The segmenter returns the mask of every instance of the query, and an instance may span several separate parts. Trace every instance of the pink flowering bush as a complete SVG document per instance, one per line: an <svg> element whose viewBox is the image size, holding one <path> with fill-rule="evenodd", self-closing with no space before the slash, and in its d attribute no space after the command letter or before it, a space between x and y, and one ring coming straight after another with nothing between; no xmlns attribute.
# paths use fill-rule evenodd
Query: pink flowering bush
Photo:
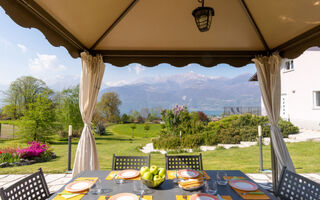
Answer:
<svg viewBox="0 0 320 200"><path fill-rule="evenodd" d="M33 141L32 142L28 142L28 143L30 146L26 148L21 149L17 149L17 153L19 154L20 158L28 159L32 159L36 157L41 157L45 152L49 150L49 146L47 144L43 144L39 142Z"/></svg>

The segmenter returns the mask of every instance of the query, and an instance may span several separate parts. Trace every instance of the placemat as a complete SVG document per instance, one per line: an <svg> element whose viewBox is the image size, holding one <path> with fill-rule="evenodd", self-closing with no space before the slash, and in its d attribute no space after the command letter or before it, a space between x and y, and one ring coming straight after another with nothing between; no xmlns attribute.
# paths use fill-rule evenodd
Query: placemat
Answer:
<svg viewBox="0 0 320 200"><path fill-rule="evenodd" d="M235 188L234 188L230 185L233 190L240 196L244 199L253 200L266 200L271 199L265 194L247 194L250 192L240 190ZM246 180L248 179L244 177L234 176L233 176L224 177L227 179L230 180L234 179L232 180ZM262 191L258 189L259 190L253 191L256 192L262 192ZM246 195L242 195L245 193L247 193Z"/></svg>
<svg viewBox="0 0 320 200"><path fill-rule="evenodd" d="M176 200L185 200L183 197L183 195L176 195ZM223 199L228 200L232 200L232 197L230 196L221 196ZM187 195L187 200L190 200L191 195Z"/></svg>
<svg viewBox="0 0 320 200"><path fill-rule="evenodd" d="M116 174L117 174L121 171L111 171L108 175L105 180L112 180ZM138 177L129 179L124 179L127 180L141 180L141 176L139 175ZM118 175L116 178L117 179L121 179Z"/></svg>
<svg viewBox="0 0 320 200"><path fill-rule="evenodd" d="M148 195L144 195L142 199L143 200L152 200L152 196ZM101 196L96 200L105 200L105 197L109 197L107 196Z"/></svg>
<svg viewBox="0 0 320 200"><path fill-rule="evenodd" d="M84 195L85 197L85 195L88 191L84 192L79 194L79 195L69 198L65 198L59 194L52 200L55 200L81 200ZM98 177L78 177L80 178L75 179L75 181L85 180L89 180L91 181L92 179L93 183L94 184L98 179ZM60 193L69 193L68 191L64 190Z"/></svg>
<svg viewBox="0 0 320 200"><path fill-rule="evenodd" d="M175 179L176 177L176 175L177 171L175 170L168 170L167 172L167 176L169 180L171 179ZM201 176L206 179L208 180L212 178L204 171L199 171L199 174L201 174L197 177L201 177ZM180 177L178 176L178 178L182 178Z"/></svg>

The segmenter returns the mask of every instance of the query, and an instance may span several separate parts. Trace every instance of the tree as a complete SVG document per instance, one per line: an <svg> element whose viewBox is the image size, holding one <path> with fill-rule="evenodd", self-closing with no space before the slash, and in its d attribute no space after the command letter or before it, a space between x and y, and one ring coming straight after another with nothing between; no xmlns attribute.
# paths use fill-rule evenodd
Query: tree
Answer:
<svg viewBox="0 0 320 200"><path fill-rule="evenodd" d="M100 101L97 105L97 112L108 122L118 122L120 119L120 112L118 107L121 105L121 101L118 94L114 92L109 92L103 94Z"/></svg>
<svg viewBox="0 0 320 200"><path fill-rule="evenodd" d="M131 120L130 119L128 115L124 113L121 117L121 122L123 123L127 123Z"/></svg>
<svg viewBox="0 0 320 200"><path fill-rule="evenodd" d="M11 108L6 110L11 112L6 114L9 115L13 117L13 119L17 119L21 117L24 111L29 109L29 104L34 103L36 100L37 96L47 90L48 94L52 94L52 91L48 89L48 88L43 80L38 79L31 76L24 76L17 79L13 82L10 85L9 89L5 92L4 93L5 98L3 100L5 104L11 106L9 107Z"/></svg>
<svg viewBox="0 0 320 200"><path fill-rule="evenodd" d="M132 130L132 138L134 138L134 129L136 129L137 128L135 123L133 123L133 125L132 123L130 127Z"/></svg>
<svg viewBox="0 0 320 200"><path fill-rule="evenodd" d="M130 116L132 120L132 121L137 122L138 122L140 115L139 111L135 110L134 111L130 111Z"/></svg>
<svg viewBox="0 0 320 200"><path fill-rule="evenodd" d="M43 93L37 94L34 101L28 105L29 109L25 109L22 114L23 116L19 122L19 127L20 133L22 138L30 141L31 140L37 141L46 142L53 136L56 129L55 120L56 122L54 106L52 100L48 98L50 91L44 91Z"/></svg>
<svg viewBox="0 0 320 200"><path fill-rule="evenodd" d="M147 135L147 133L150 129L150 125L147 123L145 123L144 127L145 133L146 131L145 138Z"/></svg>
<svg viewBox="0 0 320 200"><path fill-rule="evenodd" d="M79 104L79 85L72 87L65 89L61 92L57 94L56 93L57 103L57 119L62 126L64 131L68 131L68 126L71 125L73 126L73 130L77 131L81 131L83 127L83 123L82 118L80 111Z"/></svg>
<svg viewBox="0 0 320 200"><path fill-rule="evenodd" d="M148 108L141 108L140 114L143 119L146 120L148 117L150 113Z"/></svg>

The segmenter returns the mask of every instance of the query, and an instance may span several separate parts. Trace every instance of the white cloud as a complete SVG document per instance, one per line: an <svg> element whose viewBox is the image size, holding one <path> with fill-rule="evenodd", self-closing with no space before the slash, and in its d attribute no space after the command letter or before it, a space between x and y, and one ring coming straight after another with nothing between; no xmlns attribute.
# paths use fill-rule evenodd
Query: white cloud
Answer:
<svg viewBox="0 0 320 200"><path fill-rule="evenodd" d="M29 60L29 68L30 68L32 72L37 73L51 72L55 72L62 71L66 70L66 67L64 65L60 64L58 64L58 60L56 55L41 54L37 53L37 57Z"/></svg>
<svg viewBox="0 0 320 200"><path fill-rule="evenodd" d="M120 81L110 82L105 82L105 85L108 87L114 87L126 85L131 84L131 82L124 80L118 80Z"/></svg>
<svg viewBox="0 0 320 200"><path fill-rule="evenodd" d="M142 71L146 70L140 65L142 64L136 64L135 68L134 69L137 75L139 75Z"/></svg>
<svg viewBox="0 0 320 200"><path fill-rule="evenodd" d="M17 44L17 47L20 48L23 53L25 53L27 51L27 47L21 44Z"/></svg>
<svg viewBox="0 0 320 200"><path fill-rule="evenodd" d="M0 38L0 45L6 48L7 48L13 44L9 41L3 38Z"/></svg>

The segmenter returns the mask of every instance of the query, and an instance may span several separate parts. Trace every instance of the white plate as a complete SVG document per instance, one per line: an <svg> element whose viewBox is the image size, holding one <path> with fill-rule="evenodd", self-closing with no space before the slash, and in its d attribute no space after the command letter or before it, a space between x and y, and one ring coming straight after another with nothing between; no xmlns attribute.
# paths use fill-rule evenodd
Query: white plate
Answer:
<svg viewBox="0 0 320 200"><path fill-rule="evenodd" d="M229 183L231 186L237 189L245 191L254 191L258 189L258 186L254 183L251 182L247 180L231 180Z"/></svg>
<svg viewBox="0 0 320 200"><path fill-rule="evenodd" d="M118 174L120 177L125 179L134 178L138 176L139 176L139 171L135 170L124 170L118 173Z"/></svg>
<svg viewBox="0 0 320 200"><path fill-rule="evenodd" d="M182 169L184 170L180 170L177 172L178 176L179 176L183 178L194 178L199 176L199 172L194 170L186 169Z"/></svg>

